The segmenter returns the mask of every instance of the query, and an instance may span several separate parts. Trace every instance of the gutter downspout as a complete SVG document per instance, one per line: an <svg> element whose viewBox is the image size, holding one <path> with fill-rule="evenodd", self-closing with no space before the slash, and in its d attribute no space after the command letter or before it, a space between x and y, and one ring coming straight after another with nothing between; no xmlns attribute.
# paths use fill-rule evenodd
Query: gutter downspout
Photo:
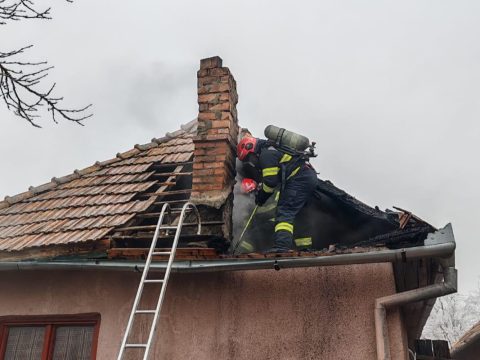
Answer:
<svg viewBox="0 0 480 360"><path fill-rule="evenodd" d="M438 259L443 271L444 282L440 283L379 298L375 302L375 326L376 334L377 356L377 360L391 360L390 348L386 313L387 309L404 305L410 303L440 297L457 292L457 271L455 268L455 259L453 255L446 259L442 258Z"/></svg>

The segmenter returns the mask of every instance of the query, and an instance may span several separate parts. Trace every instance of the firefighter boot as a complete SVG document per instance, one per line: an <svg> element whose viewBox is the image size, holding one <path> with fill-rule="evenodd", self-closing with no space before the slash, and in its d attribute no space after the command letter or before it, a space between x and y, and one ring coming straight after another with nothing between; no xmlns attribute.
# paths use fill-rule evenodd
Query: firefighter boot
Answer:
<svg viewBox="0 0 480 360"><path fill-rule="evenodd" d="M266 251L266 253L286 253L293 252L292 247L292 240L293 236L291 232L284 230L279 230L281 231L276 231L275 236L275 241L274 246Z"/></svg>

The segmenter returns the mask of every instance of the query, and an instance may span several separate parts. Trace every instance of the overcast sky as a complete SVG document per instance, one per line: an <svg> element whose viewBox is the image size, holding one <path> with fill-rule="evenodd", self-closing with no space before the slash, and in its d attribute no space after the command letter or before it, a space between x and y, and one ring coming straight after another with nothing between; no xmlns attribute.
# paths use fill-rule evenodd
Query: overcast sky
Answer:
<svg viewBox="0 0 480 360"><path fill-rule="evenodd" d="M1 52L33 43L35 47L28 52L30 60L48 60L54 67L48 79L57 82L58 93L66 97L66 105L77 106L93 103L94 116L82 127L64 121L55 126L48 117L38 120L44 129L36 129L11 114L0 103L0 196L13 195L62 175L112 157L117 153L173 130L196 117L196 73L201 58L220 55L237 80L239 96L238 112L241 124L260 136L265 126L272 123L300 132L317 142L319 156L315 163L321 178L330 180L364 202L384 208L395 206L408 209L439 228L452 221L456 237L460 292L467 292L476 287L480 273L480 243L478 237L480 190L479 154L480 150L480 2L476 0L394 1L321 0L307 1L148 1L78 0L72 4L56 0L51 2L53 21L20 22L0 27Z"/></svg>

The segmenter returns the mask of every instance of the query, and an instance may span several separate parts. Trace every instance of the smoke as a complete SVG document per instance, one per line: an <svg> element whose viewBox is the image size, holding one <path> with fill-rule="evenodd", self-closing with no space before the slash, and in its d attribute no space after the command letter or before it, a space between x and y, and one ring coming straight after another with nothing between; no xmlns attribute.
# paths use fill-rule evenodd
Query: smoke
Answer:
<svg viewBox="0 0 480 360"><path fill-rule="evenodd" d="M255 206L254 198L252 194L247 194L242 192L241 187L241 182L243 178L242 174L242 162L237 159L236 164L237 171L236 182L234 188L233 224L233 240L234 247L238 242L241 234Z"/></svg>

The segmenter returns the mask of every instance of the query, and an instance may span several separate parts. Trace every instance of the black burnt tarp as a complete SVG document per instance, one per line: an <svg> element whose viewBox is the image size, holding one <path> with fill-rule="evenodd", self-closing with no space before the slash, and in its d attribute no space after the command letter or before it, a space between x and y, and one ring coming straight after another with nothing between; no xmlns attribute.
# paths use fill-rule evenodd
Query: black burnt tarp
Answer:
<svg viewBox="0 0 480 360"><path fill-rule="evenodd" d="M399 229L383 234L374 237L367 240L356 243L355 246L369 247L372 246L384 246L391 249L397 249L407 247L420 246L424 245L424 241L429 233L433 230L432 226L426 224L418 223L416 224L404 229Z"/></svg>
<svg viewBox="0 0 480 360"><path fill-rule="evenodd" d="M295 222L294 239L306 239L311 238L312 245L309 247L313 250L323 250L334 244L337 248L384 246L390 248L408 247L423 245L423 241L434 228L428 224L414 217L400 230L399 213L391 211L383 211L376 207L371 207L352 196L329 181L319 179L313 196L297 216ZM263 207L259 208L245 234L239 247L242 252L262 251L272 246L275 220L275 195Z"/></svg>

